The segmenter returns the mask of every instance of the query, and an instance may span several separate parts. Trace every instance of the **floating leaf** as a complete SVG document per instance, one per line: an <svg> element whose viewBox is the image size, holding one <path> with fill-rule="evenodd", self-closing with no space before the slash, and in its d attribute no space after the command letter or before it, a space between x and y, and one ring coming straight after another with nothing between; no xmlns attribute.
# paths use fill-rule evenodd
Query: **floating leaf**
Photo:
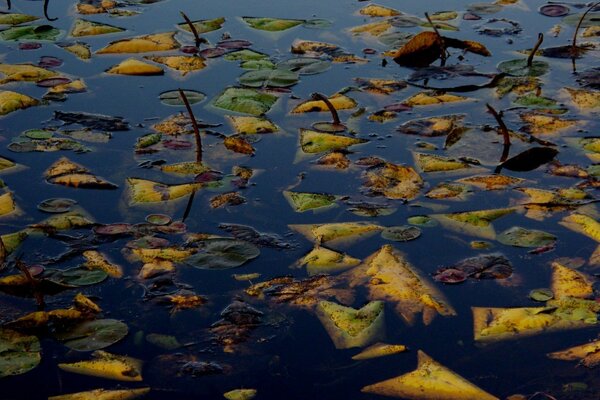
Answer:
<svg viewBox="0 0 600 400"><path fill-rule="evenodd" d="M556 149L548 147L534 147L520 153L515 156L510 158L501 164L498 168L505 168L509 170L522 172L531 171L553 160L558 153Z"/></svg>
<svg viewBox="0 0 600 400"><path fill-rule="evenodd" d="M329 207L333 206L337 196L327 194L317 193L309 193L299 192L285 191L282 193L296 212L302 212L314 209Z"/></svg>
<svg viewBox="0 0 600 400"><path fill-rule="evenodd" d="M336 243L353 240L372 234L383 229L381 226L360 222L348 222L344 223L309 224L303 225L289 225L289 227L301 233L310 240L315 240L322 243L329 242Z"/></svg>
<svg viewBox="0 0 600 400"><path fill-rule="evenodd" d="M232 124L237 134L256 134L271 133L279 131L279 127L272 122L266 118L258 117L241 116L237 116L229 115L227 117Z"/></svg>
<svg viewBox="0 0 600 400"><path fill-rule="evenodd" d="M40 18L32 15L16 13L2 13L0 16L0 25L19 25L25 23L34 21Z"/></svg>
<svg viewBox="0 0 600 400"><path fill-rule="evenodd" d="M142 367L142 361L138 359L109 353L104 351L99 350L92 353L92 360L69 363L59 363L58 367L64 371L97 377L122 381L141 381L142 377L141 373Z"/></svg>
<svg viewBox="0 0 600 400"><path fill-rule="evenodd" d="M179 47L179 43L174 38L176 32L163 32L165 33L160 33L133 37L112 42L107 46L97 51L96 54L109 54L138 53L153 52L173 50Z"/></svg>
<svg viewBox="0 0 600 400"><path fill-rule="evenodd" d="M600 362L599 354L600 346L600 341L595 340L591 342L565 349L560 351L549 353L547 354L549 358L554 359L568 361L580 361L581 365L590 368L596 367Z"/></svg>
<svg viewBox="0 0 600 400"><path fill-rule="evenodd" d="M418 365L416 370L397 377L364 387L360 390L363 392L395 397L416 399L463 400L471 399L490 400L498 400L498 398L486 392L452 371L438 363L422 351L418 350Z"/></svg>
<svg viewBox="0 0 600 400"><path fill-rule="evenodd" d="M87 250L83 252L83 255L86 260L82 266L90 270L99 270L104 272L108 275L114 278L119 278L123 276L123 272L121 267L108 261L103 254L95 250Z"/></svg>
<svg viewBox="0 0 600 400"><path fill-rule="evenodd" d="M431 154L414 152L414 155L417 166L424 172L434 172L449 171L472 168L471 166L466 162L443 156Z"/></svg>
<svg viewBox="0 0 600 400"><path fill-rule="evenodd" d="M131 75L143 76L158 75L162 75L164 72L162 68L149 63L144 62L133 58L129 58L114 66L105 71L110 74Z"/></svg>
<svg viewBox="0 0 600 400"><path fill-rule="evenodd" d="M100 35L119 32L125 31L125 29L118 27L110 25L87 20L81 19L76 19L70 32L70 36L76 37L91 36Z"/></svg>
<svg viewBox="0 0 600 400"><path fill-rule="evenodd" d="M455 130L463 129L461 123L464 118L464 115L445 115L447 116L431 117L408 121L400 126L397 130L402 133L430 137L442 136L451 134Z"/></svg>
<svg viewBox="0 0 600 400"><path fill-rule="evenodd" d="M513 177L499 174L495 174L493 175L478 175L457 180L457 182L466 184L478 187L487 190L500 190L508 188L508 187L520 184L525 181L522 179Z"/></svg>
<svg viewBox="0 0 600 400"><path fill-rule="evenodd" d="M243 137L238 135L232 135L224 138L223 143L226 148L237 153L249 155L254 155L255 150L253 146Z"/></svg>
<svg viewBox="0 0 600 400"><path fill-rule="evenodd" d="M375 343L352 357L353 360L365 360L387 356L397 354L408 350L406 346L402 345L396 345L381 343Z"/></svg>
<svg viewBox="0 0 600 400"><path fill-rule="evenodd" d="M551 289L535 289L530 291L529 296L532 300L540 302L545 302L554 298L554 295Z"/></svg>
<svg viewBox="0 0 600 400"><path fill-rule="evenodd" d="M150 392L151 388L140 388L136 389L127 389L115 390L97 389L89 391L48 397L48 400L93 400L91 399L100 400L131 400L139 398Z"/></svg>
<svg viewBox="0 0 600 400"><path fill-rule="evenodd" d="M585 235L591 238L597 242L600 242L600 224L594 219L588 216L583 214L574 213L565 217L561 220L560 224L574 231Z"/></svg>
<svg viewBox="0 0 600 400"><path fill-rule="evenodd" d="M127 178L127 182L131 193L131 201L134 203L140 203L157 202L174 200L192 193L203 187L201 183L192 183L171 185L137 178Z"/></svg>
<svg viewBox="0 0 600 400"><path fill-rule="evenodd" d="M298 81L298 74L292 71L283 69L260 69L258 70L248 71L240 76L238 80L242 85L255 88L266 87L287 87L295 85Z"/></svg>
<svg viewBox="0 0 600 400"><path fill-rule="evenodd" d="M539 7L539 11L542 15L550 17L559 17L564 16L569 14L570 10L567 6L562 5L558 4L549 4Z"/></svg>
<svg viewBox="0 0 600 400"><path fill-rule="evenodd" d="M321 100L311 100L300 103L290 112L292 113L322 112L329 112L329 109L325 103ZM336 94L327 98L336 110L342 110L351 109L356 107L357 103L352 99L344 95L340 94Z"/></svg>
<svg viewBox="0 0 600 400"><path fill-rule="evenodd" d="M41 103L36 99L16 92L10 91L0 90L0 116L5 115L17 110L39 105Z"/></svg>
<svg viewBox="0 0 600 400"><path fill-rule="evenodd" d="M303 152L313 154L333 150L345 149L350 146L367 142L367 140L358 138L326 133L305 129L300 129L300 143Z"/></svg>
<svg viewBox="0 0 600 400"><path fill-rule="evenodd" d="M518 247L529 247L534 248L552 245L556 242L557 238L553 235L539 230L531 230L520 227L513 227L501 233L497 236L497 240L501 243L506 245Z"/></svg>
<svg viewBox="0 0 600 400"><path fill-rule="evenodd" d="M309 75L318 74L327 70L331 67L331 62L326 60L317 59L308 57L298 57L287 60L281 62L277 64L277 68L290 70L296 72L300 75Z"/></svg>
<svg viewBox="0 0 600 400"><path fill-rule="evenodd" d="M76 351L88 351L99 350L109 346L121 340L127 335L128 331L127 325L119 320L111 319L99 319L101 320L86 321L64 331L55 333L56 338L64 343L69 348Z"/></svg>
<svg viewBox="0 0 600 400"><path fill-rule="evenodd" d="M509 74L513 76L522 77L526 76L531 77L536 77L544 75L549 71L549 65L547 62L534 60L530 68L527 64L527 59L514 59L516 60L503 61L498 65L498 69L502 72Z"/></svg>
<svg viewBox="0 0 600 400"><path fill-rule="evenodd" d="M565 89L570 96L574 104L581 109L594 109L600 107L600 91L594 91L586 89L575 89L566 87Z"/></svg>
<svg viewBox="0 0 600 400"><path fill-rule="evenodd" d="M417 239L421 235L421 231L419 228L412 226L408 226L401 226L389 227L384 229L381 234L382 238L392 241L403 242L409 241Z"/></svg>
<svg viewBox="0 0 600 400"><path fill-rule="evenodd" d="M162 92L159 97L161 103L172 106L183 106L184 103L178 90L172 90L170 91ZM189 104L194 104L202 101L207 96L203 93L198 91L190 90L183 90L185 95L188 100Z"/></svg>
<svg viewBox="0 0 600 400"><path fill-rule="evenodd" d="M201 243L201 251L187 258L185 262L189 265L201 269L206 269L217 270L234 268L238 267L259 256L260 250L255 246L248 242L235 239L209 239Z"/></svg>
<svg viewBox="0 0 600 400"><path fill-rule="evenodd" d="M53 198L44 200L38 204L37 208L42 211L50 213L64 213L70 211L75 204L77 204L77 201L71 199L63 198Z"/></svg>
<svg viewBox="0 0 600 400"><path fill-rule="evenodd" d="M190 72L201 70L205 68L206 66L205 60L201 57L197 56L145 56L144 58L154 62L159 63L165 65L170 68L180 72L184 76Z"/></svg>
<svg viewBox="0 0 600 400"><path fill-rule="evenodd" d="M87 60L91 58L91 51L89 45L79 42L74 43L63 43L58 45L63 48L67 51L73 54L80 59Z"/></svg>
<svg viewBox="0 0 600 400"><path fill-rule="evenodd" d="M65 287L72 288L94 285L102 282L107 279L108 274L102 270L91 270L84 268L76 267L63 270L57 270L47 269L44 274L44 278L52 282Z"/></svg>
<svg viewBox="0 0 600 400"><path fill-rule="evenodd" d="M395 303L396 312L410 325L414 324L417 314L421 312L424 324L428 325L438 313L444 316L452 316L457 314L443 296L423 275L404 259L401 254L390 245L384 245L375 253L369 257L359 266L343 274L342 277L348 278L350 287L361 285L367 286L369 300L375 300L390 301Z"/></svg>
<svg viewBox="0 0 600 400"><path fill-rule="evenodd" d="M383 338L384 323L384 303L381 301L373 301L358 310L327 301L322 301L318 303L316 310L317 315L334 343L336 348L342 349L365 346Z"/></svg>
<svg viewBox="0 0 600 400"><path fill-rule="evenodd" d="M40 351L41 349L39 340L36 336L26 335L10 329L0 328L0 378L15 375L23 374L33 369L40 363L41 359Z"/></svg>
<svg viewBox="0 0 600 400"><path fill-rule="evenodd" d="M420 92L403 101L402 104L412 107L417 106L425 106L442 104L447 103L467 101L469 99L462 96L450 94L437 94L433 92Z"/></svg>
<svg viewBox="0 0 600 400"><path fill-rule="evenodd" d="M241 113L254 115L257 116L268 112L277 100L277 96L259 91L254 89L229 87L222 92L220 96L214 100L214 105L219 108Z"/></svg>
<svg viewBox="0 0 600 400"><path fill-rule="evenodd" d="M506 215L516 212L514 208L506 208L502 209L495 209L445 214L430 215L435 219L447 228L457 232L469 235L481 237L487 239L496 239L496 234L491 222Z"/></svg>
<svg viewBox="0 0 600 400"><path fill-rule="evenodd" d="M254 389L236 389L231 391L230 391L223 394L224 397L228 400L249 400L253 399L256 395L258 390Z"/></svg>
<svg viewBox="0 0 600 400"><path fill-rule="evenodd" d="M225 22L225 18L219 17L220 18L191 21L192 23L199 34L206 33L216 30L220 29ZM190 26L186 23L182 23L177 26L184 31L191 32Z"/></svg>
<svg viewBox="0 0 600 400"><path fill-rule="evenodd" d="M476 279L504 279L509 278L512 274L513 268L509 260L501 254L487 254L469 258L461 261L451 266L438 269L433 275L435 280L445 283L459 283L469 278Z"/></svg>
<svg viewBox="0 0 600 400"><path fill-rule="evenodd" d="M578 121L563 119L557 116L532 113L520 114L521 121L522 120L530 125L521 130L534 134L550 134L573 127L578 125Z"/></svg>
<svg viewBox="0 0 600 400"><path fill-rule="evenodd" d="M43 40L54 41L60 34L59 30L49 25L30 25L26 26L16 26L0 31L0 40Z"/></svg>
<svg viewBox="0 0 600 400"><path fill-rule="evenodd" d="M592 297L594 293L593 284L593 280L585 274L581 272L565 266L557 262L552 262L552 284L551 288L555 298L558 299L569 297L576 298L588 298Z"/></svg>
<svg viewBox="0 0 600 400"><path fill-rule="evenodd" d="M308 274L311 276L325 273L330 274L348 269L360 264L360 260L339 252L317 245L297 263L300 265L306 265Z"/></svg>
<svg viewBox="0 0 600 400"><path fill-rule="evenodd" d="M28 64L6 64L2 63L0 66L0 73L4 75L4 77L0 82L1 83L6 83L16 81L32 81L37 82L58 76L58 73L48 69Z"/></svg>
<svg viewBox="0 0 600 400"><path fill-rule="evenodd" d="M362 15L366 15L372 17L388 17L395 16L403 14L402 13L394 9L376 4L370 4L363 7L358 12Z"/></svg>
<svg viewBox="0 0 600 400"><path fill-rule="evenodd" d="M99 189L116 189L117 186L107 181L92 174L84 167L71 161L65 157L62 157L53 164L45 171L44 176L49 183L62 185L76 188Z"/></svg>
<svg viewBox="0 0 600 400"><path fill-rule="evenodd" d="M262 17L242 17L242 20L246 23L252 28L267 31L274 32L286 30L299 25L305 22L304 20L290 19L281 19Z"/></svg>

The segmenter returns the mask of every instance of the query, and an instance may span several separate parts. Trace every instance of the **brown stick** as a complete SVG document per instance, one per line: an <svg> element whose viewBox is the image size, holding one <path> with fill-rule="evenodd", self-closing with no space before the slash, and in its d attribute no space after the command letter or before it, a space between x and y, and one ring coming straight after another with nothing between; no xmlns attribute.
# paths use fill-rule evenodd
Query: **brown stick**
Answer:
<svg viewBox="0 0 600 400"><path fill-rule="evenodd" d="M587 14L591 11L597 6L600 5L600 1L593 4L587 9L581 17L579 21L575 30L572 42L571 53L574 58L577 54L577 48L576 44L578 33L579 30Z"/></svg>
<svg viewBox="0 0 600 400"><path fill-rule="evenodd" d="M202 42L202 40L200 37L196 28L192 22L189 18L184 12L180 11L180 13L189 27L192 34L194 35L195 39L196 47L199 47Z"/></svg>
<svg viewBox="0 0 600 400"><path fill-rule="evenodd" d="M32 288L34 296L39 307L43 307L45 305L43 295L38 289L39 285L39 280L33 277L24 263L18 257L15 263L17 268L23 273L30 284Z"/></svg>
<svg viewBox="0 0 600 400"><path fill-rule="evenodd" d="M320 93L316 92L311 95L311 97L315 100L319 100L324 102L328 108L332 116L334 125L335 124L341 124L337 111L333 105L329 100L327 97Z"/></svg>
<svg viewBox="0 0 600 400"><path fill-rule="evenodd" d="M49 0L44 0L43 9L44 14L45 18L49 21L54 21L58 19L59 18L50 18L48 15L48 10Z"/></svg>
<svg viewBox="0 0 600 400"><path fill-rule="evenodd" d="M532 67L533 60L536 53L539 48L543 42L544 38L543 33L539 33L538 35L538 39L535 45L531 51L528 57L527 62L527 67L530 68Z"/></svg>
<svg viewBox="0 0 600 400"><path fill-rule="evenodd" d="M500 131L503 136L503 152L500 159L500 163L502 163L508 159L510 146L511 146L509 130L508 129L498 112L490 105L486 103L486 106L491 114L493 115L499 125Z"/></svg>
<svg viewBox="0 0 600 400"><path fill-rule="evenodd" d="M443 37L439 32L436 26L432 21L428 13L426 12L425 11L425 16L428 21L431 25L434 31L437 36L440 49L441 66L444 67L447 59L447 54L445 41Z"/></svg>
<svg viewBox="0 0 600 400"><path fill-rule="evenodd" d="M194 131L195 140L196 144L196 163L202 163L202 145L201 138L198 126L192 110L188 100L183 90L179 88L178 90L181 97L184 103L188 113L191 119Z"/></svg>

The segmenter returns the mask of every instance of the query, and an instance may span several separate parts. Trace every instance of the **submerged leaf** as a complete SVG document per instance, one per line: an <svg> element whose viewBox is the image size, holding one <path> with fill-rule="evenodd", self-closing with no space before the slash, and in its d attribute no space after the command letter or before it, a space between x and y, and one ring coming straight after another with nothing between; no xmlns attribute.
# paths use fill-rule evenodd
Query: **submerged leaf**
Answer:
<svg viewBox="0 0 600 400"><path fill-rule="evenodd" d="M186 264L201 269L205 269L218 270L234 268L238 267L255 258L260 255L260 251L257 247L250 243L245 241L234 239L221 238L219 239L209 239L202 242L200 251L185 260Z"/></svg>
<svg viewBox="0 0 600 400"><path fill-rule="evenodd" d="M127 335L128 331L127 325L120 321L113 319L101 319L99 320L87 321L77 325L73 328L69 328L65 331L55 333L56 338L61 341L69 348L76 351L86 351L99 350L109 346L121 340Z"/></svg>
<svg viewBox="0 0 600 400"><path fill-rule="evenodd" d="M41 362L40 347L40 342L36 336L23 334L13 330L0 327L0 378L15 375L23 374L35 368Z"/></svg>

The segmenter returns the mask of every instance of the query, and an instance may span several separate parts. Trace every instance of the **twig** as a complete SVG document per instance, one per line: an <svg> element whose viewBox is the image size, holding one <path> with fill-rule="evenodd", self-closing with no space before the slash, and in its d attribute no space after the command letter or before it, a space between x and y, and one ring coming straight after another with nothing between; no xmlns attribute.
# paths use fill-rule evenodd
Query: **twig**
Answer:
<svg viewBox="0 0 600 400"><path fill-rule="evenodd" d="M509 130L508 129L498 112L490 105L486 103L486 106L489 111L494 117L499 125L500 132L503 136L503 151L502 155L500 159L500 163L504 162L508 158L510 146L511 146Z"/></svg>
<svg viewBox="0 0 600 400"><path fill-rule="evenodd" d="M441 66L444 67L447 59L447 54L445 41L441 34L439 32L436 26L432 21L428 13L426 12L425 11L425 16L428 21L432 27L437 37L439 46L440 46L440 50Z"/></svg>
<svg viewBox="0 0 600 400"><path fill-rule="evenodd" d="M1 237L0 238L0 269L2 269L6 260L7 253L6 248L3 241Z"/></svg>
<svg viewBox="0 0 600 400"><path fill-rule="evenodd" d="M36 300L38 306L41 307L45 306L43 295L38 289L39 287L39 280L33 277L28 269L24 263L20 259L20 257L18 257L15 262L16 267L23 273L28 281L32 287L33 293Z"/></svg>
<svg viewBox="0 0 600 400"><path fill-rule="evenodd" d="M11 0L7 0L7 9L10 10L11 8Z"/></svg>
<svg viewBox="0 0 600 400"><path fill-rule="evenodd" d="M327 97L320 93L315 92L311 95L312 99L317 100L323 101L325 103L329 110L332 116L333 120L333 124L341 124L337 111L333 105L329 100Z"/></svg>
<svg viewBox="0 0 600 400"><path fill-rule="evenodd" d="M591 11L597 6L600 5L600 1L598 1L588 8L583 14L578 22L577 26L575 30L572 42L571 53L573 57L575 57L577 53L577 47L576 42L578 34L578 32L587 14Z"/></svg>
<svg viewBox="0 0 600 400"><path fill-rule="evenodd" d="M193 202L193 201L195 197L196 190L193 190L190 194L184 213L182 217L182 222L186 222L185 221L189 215L190 212L192 208Z"/></svg>
<svg viewBox="0 0 600 400"><path fill-rule="evenodd" d="M189 18L184 12L180 11L180 13L189 27L192 34L194 35L195 39L196 47L199 47L203 40L200 37L196 28L192 22Z"/></svg>
<svg viewBox="0 0 600 400"><path fill-rule="evenodd" d="M44 14L44 15L48 21L54 21L58 19L59 18L50 18L48 15L48 10L49 0L44 0L43 8Z"/></svg>
<svg viewBox="0 0 600 400"><path fill-rule="evenodd" d="M178 90L181 97L184 103L188 113L191 119L194 131L195 140L196 144L196 163L202 163L202 144L199 130L198 125L188 100L183 90L179 88Z"/></svg>
<svg viewBox="0 0 600 400"><path fill-rule="evenodd" d="M532 67L533 59L537 51L543 42L544 38L543 33L539 33L538 35L538 39L535 45L531 51L528 57L527 62L527 67L530 68Z"/></svg>

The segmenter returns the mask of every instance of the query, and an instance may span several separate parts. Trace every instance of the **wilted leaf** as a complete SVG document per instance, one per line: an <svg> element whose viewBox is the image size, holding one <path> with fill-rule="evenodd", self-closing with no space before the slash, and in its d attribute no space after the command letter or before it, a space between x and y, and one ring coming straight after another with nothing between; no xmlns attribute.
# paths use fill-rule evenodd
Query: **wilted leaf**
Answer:
<svg viewBox="0 0 600 400"><path fill-rule="evenodd" d="M217 208L227 206L234 206L243 204L247 201L243 196L236 192L229 192L227 193L220 194L210 199L211 208Z"/></svg>
<svg viewBox="0 0 600 400"><path fill-rule="evenodd" d="M328 242L337 243L356 240L361 237L374 234L374 233L383 229L381 226L362 222L347 222L344 223L307 224L305 225L298 224L294 225L289 225L290 228L299 232L308 239L323 243Z"/></svg>
<svg viewBox="0 0 600 400"><path fill-rule="evenodd" d="M184 76L190 72L201 70L206 67L205 61L202 57L196 56L145 56L144 58L154 62L159 63L165 65L170 68L180 72Z"/></svg>
<svg viewBox="0 0 600 400"><path fill-rule="evenodd" d="M596 367L600 362L600 341L594 341L547 354L548 358L567 361L574 361L579 360L581 364L589 368Z"/></svg>
<svg viewBox="0 0 600 400"><path fill-rule="evenodd" d="M53 164L45 171L44 176L49 183L62 185L77 188L100 189L116 189L117 186L107 181L92 174L84 167L71 161L65 157L62 157Z"/></svg>
<svg viewBox="0 0 600 400"><path fill-rule="evenodd" d="M415 106L425 106L456 102L460 102L470 100L467 98L462 96L450 94L437 94L434 92L420 92L401 102L406 106L414 107Z"/></svg>
<svg viewBox="0 0 600 400"><path fill-rule="evenodd" d="M570 96L572 101L575 105L581 109L595 109L600 107L600 91L595 91L587 89L575 89L566 87L565 89Z"/></svg>
<svg viewBox="0 0 600 400"><path fill-rule="evenodd" d="M125 31L125 29L118 27L110 25L87 20L81 19L76 19L70 32L70 36L76 37L91 36L100 35L119 32Z"/></svg>
<svg viewBox="0 0 600 400"><path fill-rule="evenodd" d="M335 347L339 349L343 349L355 347L362 347L383 339L385 327L384 312L384 302L380 301L373 301L358 310L327 301L322 301L318 303L316 310L317 315L334 343Z"/></svg>
<svg viewBox="0 0 600 400"><path fill-rule="evenodd" d="M27 25L25 26L16 26L0 31L0 40L44 40L53 41L62 33L57 29L49 25Z"/></svg>
<svg viewBox="0 0 600 400"><path fill-rule="evenodd" d="M501 254L487 254L474 257L463 260L451 266L441 268L436 271L433 276L436 281L447 283L459 283L469 278L476 279L504 279L508 278L512 275L513 269L509 260Z"/></svg>
<svg viewBox="0 0 600 400"><path fill-rule="evenodd" d="M394 9L376 4L370 4L363 7L358 12L362 15L366 15L372 17L388 17L395 16L403 14L402 13Z"/></svg>
<svg viewBox="0 0 600 400"><path fill-rule="evenodd" d="M40 18L32 15L16 13L2 13L0 16L0 25L19 25L25 23L34 21Z"/></svg>
<svg viewBox="0 0 600 400"><path fill-rule="evenodd" d="M442 136L451 134L454 130L460 130L464 129L461 123L465 116L463 115L446 115L444 116L423 118L409 121L401 125L397 130L402 133L429 137Z"/></svg>
<svg viewBox="0 0 600 400"><path fill-rule="evenodd" d="M0 73L4 76L2 80L0 80L0 84L16 81L31 81L35 82L40 81L54 77L58 75L58 73L51 70L28 64L6 64L2 63L0 66Z"/></svg>
<svg viewBox="0 0 600 400"><path fill-rule="evenodd" d="M58 367L63 370L69 372L97 377L122 381L142 381L142 361L138 359L109 353L104 351L99 350L92 353L92 359L87 361L83 361L71 363L59 363Z"/></svg>
<svg viewBox="0 0 600 400"><path fill-rule="evenodd" d="M283 194L293 208L297 212L302 212L314 209L317 209L334 206L336 200L336 196L327 194L317 193L294 192L290 191L283 191Z"/></svg>
<svg viewBox="0 0 600 400"><path fill-rule="evenodd" d="M396 345L381 343L375 343L352 357L353 360L364 360L382 357L385 356L397 354L408 350L406 346L402 345Z"/></svg>
<svg viewBox="0 0 600 400"><path fill-rule="evenodd" d="M594 293L592 278L581 272L567 267L557 262L552 262L552 284L551 288L555 298L558 299L570 297L577 298L590 298Z"/></svg>
<svg viewBox="0 0 600 400"><path fill-rule="evenodd" d="M162 68L149 63L138 60L133 58L129 58L116 65L113 66L106 71L106 72L110 74L131 75L145 76L154 75L162 75L164 72Z"/></svg>
<svg viewBox="0 0 600 400"><path fill-rule="evenodd" d="M534 134L549 134L567 129L578 125L578 121L563 119L557 116L532 113L520 114L521 121L530 124L522 130Z"/></svg>
<svg viewBox="0 0 600 400"><path fill-rule="evenodd" d="M300 129L300 144L303 152L313 154L327 151L344 149L350 146L367 142L367 140L359 138L345 136L334 134L319 132L307 129Z"/></svg>
<svg viewBox="0 0 600 400"><path fill-rule="evenodd" d="M459 170L472 168L471 166L466 162L443 156L431 154L414 152L414 155L417 166L424 172L435 172Z"/></svg>
<svg viewBox="0 0 600 400"><path fill-rule="evenodd" d="M123 272L121 267L108 261L103 254L95 250L87 250L83 252L83 255L86 260L82 267L92 270L100 270L104 272L110 276L114 278L119 278L123 276Z"/></svg>
<svg viewBox="0 0 600 400"><path fill-rule="evenodd" d="M179 43L174 38L176 32L163 32L165 33L160 33L133 37L112 42L107 46L97 51L96 54L111 54L116 53L120 54L125 53L138 53L153 52L173 50L179 47Z"/></svg>
<svg viewBox="0 0 600 400"><path fill-rule="evenodd" d="M0 90L0 116L5 115L17 110L39 105L40 103L37 99L12 91Z"/></svg>
<svg viewBox="0 0 600 400"><path fill-rule="evenodd" d="M258 390L254 389L236 389L225 393L222 395L228 400L249 400L253 399L256 395Z"/></svg>
<svg viewBox="0 0 600 400"><path fill-rule="evenodd" d="M552 245L556 242L557 238L553 235L543 231L526 229L521 227L513 227L501 233L497 236L497 240L501 243L506 245L520 247L528 247L535 248Z"/></svg>
<svg viewBox="0 0 600 400"><path fill-rule="evenodd" d="M59 46L63 48L67 51L73 54L77 57L82 60L87 60L91 58L91 51L89 45L79 42L74 43L67 43L59 44Z"/></svg>
<svg viewBox="0 0 600 400"><path fill-rule="evenodd" d="M339 252L317 245L308 254L298 261L299 266L306 265L307 271L310 276L321 274L329 274L339 272L353 267L360 264L360 260Z"/></svg>
<svg viewBox="0 0 600 400"><path fill-rule="evenodd" d="M560 224L574 231L585 235L591 238L597 242L600 242L600 224L594 219L586 215L577 213L574 213L565 217L561 220Z"/></svg>
<svg viewBox="0 0 600 400"><path fill-rule="evenodd" d="M439 222L446 228L464 234L480 237L487 239L496 239L496 234L491 222L506 215L516 212L514 208L505 208L503 209L495 209L475 211L465 212L458 212L447 214L436 214L430 216Z"/></svg>
<svg viewBox="0 0 600 400"><path fill-rule="evenodd" d="M438 363L422 351L418 350L418 365L416 370L397 377L364 387L360 390L363 392L395 397L408 398L418 400L436 399L441 400L468 400L472 399L487 400L498 400L498 398L484 391L452 371Z"/></svg>
<svg viewBox="0 0 600 400"><path fill-rule="evenodd" d="M291 112L292 113L322 112L329 112L329 109L325 103L321 100L308 100L297 105ZM344 95L340 94L336 94L327 98L336 110L342 110L351 109L356 107L357 103L352 99Z"/></svg>
<svg viewBox="0 0 600 400"><path fill-rule="evenodd" d="M169 185L153 181L135 178L127 178L127 182L131 193L131 201L134 203L142 203L168 201L177 199L195 192L203 186L201 183L193 183Z"/></svg>
<svg viewBox="0 0 600 400"><path fill-rule="evenodd" d="M115 390L97 389L89 391L48 397L48 400L131 400L139 398L150 392L151 388L140 388L138 389L125 389Z"/></svg>
<svg viewBox="0 0 600 400"><path fill-rule="evenodd" d="M520 184L525 181L522 179L513 177L499 174L492 175L478 175L457 180L457 182L466 184L478 187L482 189L489 190L500 190L508 188L508 187Z"/></svg>

